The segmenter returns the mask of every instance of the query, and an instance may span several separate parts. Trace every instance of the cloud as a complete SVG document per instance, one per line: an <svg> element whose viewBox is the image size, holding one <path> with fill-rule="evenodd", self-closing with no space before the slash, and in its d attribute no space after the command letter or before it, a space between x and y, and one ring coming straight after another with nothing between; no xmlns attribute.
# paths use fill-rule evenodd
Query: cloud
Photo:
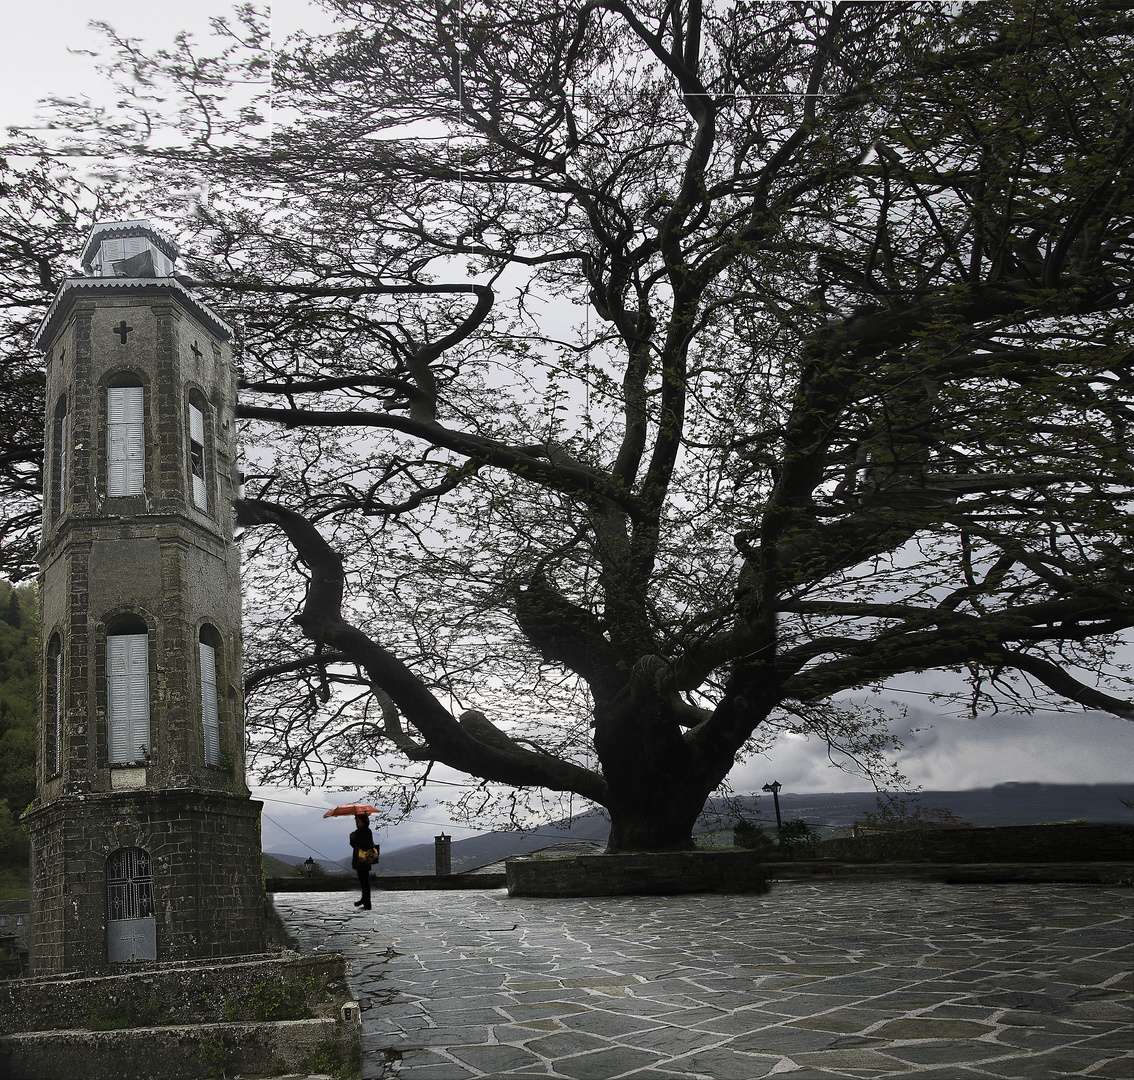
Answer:
<svg viewBox="0 0 1134 1080"><path fill-rule="evenodd" d="M999 714L975 719L911 708L905 717L891 721L889 730L904 743L897 765L914 785L933 790L962 790L1008 782L1113 783L1129 781L1129 762L1134 752L1134 725L1103 713L1015 715ZM786 790L798 792L869 790L870 782L834 767L821 738L788 735L780 737L767 752L736 768L729 778L736 791L758 791L765 782L778 779Z"/></svg>
<svg viewBox="0 0 1134 1080"><path fill-rule="evenodd" d="M1008 781L1074 783L1126 782L1129 778L1129 763L1134 745L1134 727L1128 722L1100 713L1037 715L1032 716L1000 715L971 719L948 716L936 717L921 713L915 726L925 729L910 735L901 757L904 769L925 787L949 790L991 785Z"/></svg>

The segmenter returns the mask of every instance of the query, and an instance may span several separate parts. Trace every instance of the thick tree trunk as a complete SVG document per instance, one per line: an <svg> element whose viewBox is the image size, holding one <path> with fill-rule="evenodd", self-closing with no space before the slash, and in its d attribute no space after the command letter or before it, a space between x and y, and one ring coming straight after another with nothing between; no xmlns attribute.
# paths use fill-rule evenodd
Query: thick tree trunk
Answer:
<svg viewBox="0 0 1134 1080"><path fill-rule="evenodd" d="M610 808L611 828L607 852L690 850L694 847L692 835L697 818L703 807L709 792L675 792L669 788L654 794L662 797L630 805L620 804Z"/></svg>
<svg viewBox="0 0 1134 1080"><path fill-rule="evenodd" d="M608 789L603 802L612 816L608 852L687 850L693 848L692 832L709 796L722 783L735 762L737 752L779 700L778 682L771 676L771 665L752 663L729 680L724 697L713 714L686 731L680 721L689 717L680 700L667 688L664 669L644 663L637 664L629 681L609 700L596 700L594 744Z"/></svg>
<svg viewBox="0 0 1134 1080"><path fill-rule="evenodd" d="M693 847L692 832L707 799L728 769L732 760L709 763L692 751L670 709L651 694L630 692L619 696L619 700L596 708L595 744L609 791L605 804L611 815L611 831L607 852L687 850Z"/></svg>

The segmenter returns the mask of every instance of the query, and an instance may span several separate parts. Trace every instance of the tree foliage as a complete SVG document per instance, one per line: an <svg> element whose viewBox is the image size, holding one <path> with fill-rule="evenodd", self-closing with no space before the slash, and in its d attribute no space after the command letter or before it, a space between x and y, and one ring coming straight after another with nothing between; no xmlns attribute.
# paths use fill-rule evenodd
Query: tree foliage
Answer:
<svg viewBox="0 0 1134 1080"><path fill-rule="evenodd" d="M250 563L249 700L269 778L382 754L446 765L499 784L577 793L611 811L613 847L677 846L738 755L780 730L808 731L868 754L879 746L837 695L931 667L968 672L973 702L1029 707L1041 698L1132 717L1112 651L1131 623L1130 438L1134 5L1123 2L734 3L529 0L453 5L433 0L329 0L341 32L301 38L267 62L265 26L251 7L218 28L225 50L206 58L187 40L152 58L114 38L123 98L113 126L70 112L107 153L133 153L136 191L193 207L177 227L192 249L191 272L239 324L248 490L239 507ZM227 113L222 98L234 82L253 89ZM156 137L163 109L177 136Z"/></svg>
<svg viewBox="0 0 1134 1080"><path fill-rule="evenodd" d="M897 832L933 830L972 827L971 823L964 820L947 808L928 808L922 805L920 799L888 796L879 796L876 801L877 810L863 813L861 819L855 822L856 831L861 828L871 832Z"/></svg>

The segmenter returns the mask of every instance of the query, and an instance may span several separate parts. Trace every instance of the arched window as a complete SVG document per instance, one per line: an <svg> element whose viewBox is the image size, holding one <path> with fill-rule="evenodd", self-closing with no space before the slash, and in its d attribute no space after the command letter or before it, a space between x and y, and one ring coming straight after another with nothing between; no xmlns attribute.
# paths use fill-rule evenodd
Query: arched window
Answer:
<svg viewBox="0 0 1134 1080"><path fill-rule="evenodd" d="M220 738L219 699L217 681L217 672L220 638L215 628L206 625L201 628L199 639L200 695L205 762L209 765L220 765Z"/></svg>
<svg viewBox="0 0 1134 1080"><path fill-rule="evenodd" d="M51 466L52 470L51 505L53 516L59 516L66 506L69 431L67 399L65 394L60 396L55 408L52 433L53 455Z"/></svg>
<svg viewBox="0 0 1134 1080"><path fill-rule="evenodd" d="M113 497L142 494L144 486L145 456L144 415L144 394L142 385L120 385L108 387L107 424L108 470L108 494Z"/></svg>
<svg viewBox="0 0 1134 1080"><path fill-rule="evenodd" d="M148 631L143 621L137 618L127 617L116 621L108 630L106 653L107 680L108 684L107 700L109 759L111 764L128 764L147 760L150 755L150 702L148 668Z"/></svg>
<svg viewBox="0 0 1134 1080"><path fill-rule="evenodd" d="M54 634L48 644L47 663L45 725L45 772L48 777L58 776L62 770L63 660L61 640L58 634Z"/></svg>
<svg viewBox="0 0 1134 1080"><path fill-rule="evenodd" d="M193 393L188 405L189 453L188 464L193 504L203 511L208 511L208 471L206 451L206 419L208 407L204 400L199 394Z"/></svg>

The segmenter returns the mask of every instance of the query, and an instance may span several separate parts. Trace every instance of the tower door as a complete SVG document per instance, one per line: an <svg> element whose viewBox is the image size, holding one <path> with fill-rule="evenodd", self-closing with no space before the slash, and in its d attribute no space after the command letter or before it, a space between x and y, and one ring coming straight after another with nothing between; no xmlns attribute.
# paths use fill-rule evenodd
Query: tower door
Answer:
<svg viewBox="0 0 1134 1080"><path fill-rule="evenodd" d="M149 853L140 848L119 849L107 859L107 911L108 963L156 959L156 921L154 915L154 905L152 863Z"/></svg>

